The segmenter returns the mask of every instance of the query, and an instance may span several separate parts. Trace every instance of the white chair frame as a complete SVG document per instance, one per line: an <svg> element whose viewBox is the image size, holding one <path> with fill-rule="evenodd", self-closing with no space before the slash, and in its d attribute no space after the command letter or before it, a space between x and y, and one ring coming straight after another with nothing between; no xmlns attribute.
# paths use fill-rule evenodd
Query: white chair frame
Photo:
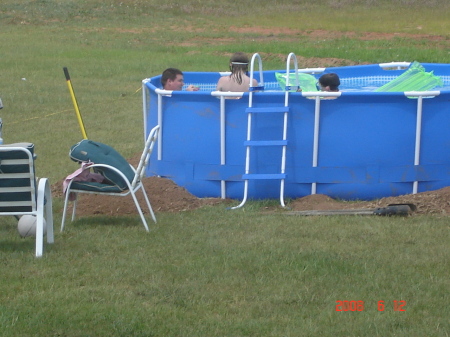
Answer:
<svg viewBox="0 0 450 337"><path fill-rule="evenodd" d="M73 208L71 222L75 219L76 210L78 195L80 193L117 196L123 197L131 195L141 218L143 225L148 233L149 228L141 207L137 199L136 194L137 190L141 190L143 194L152 219L156 223L157 221L153 210L141 179L145 176L145 169L147 166L156 141L158 137L160 126L156 125L150 132L147 138L143 152L141 156L140 161L136 169L130 164L131 167L135 173L132 181L129 181L125 175L119 170L113 166L102 164L94 164L85 168L88 169L98 167L103 167L114 171L121 176L127 185L127 189L122 192L106 192L90 191L79 189L71 188L73 180L69 182L68 186L65 192L65 200L61 228L61 233L64 229L67 209L69 202L69 196L71 192L77 194L73 203Z"/></svg>
<svg viewBox="0 0 450 337"><path fill-rule="evenodd" d="M46 221L47 243L54 243L52 203L52 198L50 186L47 178L40 178L36 189L36 178L34 168L34 159L33 155L26 147L27 142L24 145L14 144L0 146L0 152L17 151L21 151L25 153L27 157L26 159L1 159L1 165L29 165L29 170L25 173L5 173L0 170L0 193L4 194L20 192L30 192L30 200L26 201L10 200L12 201L0 201L0 207L13 207L20 206L31 207L31 211L0 211L1 216L7 215L17 217L27 215L32 215L36 217L36 241L35 256L40 258L43 254L44 246L44 218ZM24 187L4 187L1 181L12 180L17 179L29 179L29 185Z"/></svg>

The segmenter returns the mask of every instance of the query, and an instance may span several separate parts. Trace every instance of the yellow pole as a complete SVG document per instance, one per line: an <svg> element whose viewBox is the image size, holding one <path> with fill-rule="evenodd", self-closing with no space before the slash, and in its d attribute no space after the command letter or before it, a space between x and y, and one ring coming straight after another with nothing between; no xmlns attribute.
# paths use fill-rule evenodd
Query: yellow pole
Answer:
<svg viewBox="0 0 450 337"><path fill-rule="evenodd" d="M69 90L74 106L79 125L80 126L82 135L84 139L88 139L85 129L81 114L79 110L77 101L74 92L71 82L69 74L67 67L62 68L64 71Z"/></svg>

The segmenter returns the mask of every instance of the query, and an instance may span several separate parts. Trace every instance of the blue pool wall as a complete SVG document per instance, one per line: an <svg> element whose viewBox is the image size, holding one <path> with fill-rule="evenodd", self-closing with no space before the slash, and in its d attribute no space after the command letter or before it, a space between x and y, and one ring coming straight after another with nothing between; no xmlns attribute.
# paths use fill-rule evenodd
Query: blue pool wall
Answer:
<svg viewBox="0 0 450 337"><path fill-rule="evenodd" d="M450 185L450 91L444 90L434 97L423 99L422 108L420 152L420 164L414 165L416 142L417 108L418 99L407 98L404 93L390 93L345 91L345 83L358 82L381 85L401 74L405 70L384 70L378 65L327 68L324 72L337 72L341 78L341 96L335 99L325 99L320 102L320 126L317 168L312 165L314 136L315 100L304 96L300 93L290 93L286 161L285 197L296 198L312 194L312 183L316 185L315 193L348 200L365 200L413 193L413 182L418 181L417 192L436 190ZM244 182L241 175L245 173L245 142L247 134L247 112L249 93L244 93L240 99L225 99L225 164L221 164L220 147L220 99L210 94L221 73L195 72L184 72L185 83L201 86L200 92L177 91L162 97L162 120L158 121L158 95L154 90L160 87L160 75L144 81L144 117L146 135L156 123L161 125L160 148L153 152L147 172L148 176L160 176L168 178L198 197L223 197L221 181L225 181L225 197L239 199L243 198ZM281 148L252 148L251 173L279 173L281 164ZM285 92L275 91L277 84L274 73L286 71L264 71L265 91L253 93L253 107L275 107L284 106ZM257 115L253 120L253 139L281 139L283 118L279 115ZM248 197L252 199L278 198L280 193L280 180L249 180ZM423 64L426 70L441 76L448 85L450 76L450 64ZM259 79L259 73L255 71L255 78Z"/></svg>

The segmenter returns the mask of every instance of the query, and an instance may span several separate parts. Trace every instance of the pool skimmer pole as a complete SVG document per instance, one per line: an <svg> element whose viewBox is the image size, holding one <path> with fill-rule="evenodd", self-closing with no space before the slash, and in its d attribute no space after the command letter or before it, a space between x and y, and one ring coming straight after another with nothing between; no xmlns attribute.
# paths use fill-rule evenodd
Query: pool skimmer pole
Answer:
<svg viewBox="0 0 450 337"><path fill-rule="evenodd" d="M63 69L71 96L72 100L75 110L77 118L81 131L82 135L84 139L88 139L80 111L79 110L77 101L74 92L71 82L70 76L67 67L64 67Z"/></svg>

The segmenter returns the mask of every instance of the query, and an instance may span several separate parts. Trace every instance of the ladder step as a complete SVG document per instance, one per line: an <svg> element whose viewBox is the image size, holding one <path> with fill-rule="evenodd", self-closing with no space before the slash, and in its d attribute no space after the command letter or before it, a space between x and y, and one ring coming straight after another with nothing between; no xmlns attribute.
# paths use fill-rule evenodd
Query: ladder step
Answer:
<svg viewBox="0 0 450 337"><path fill-rule="evenodd" d="M254 87L249 87L249 92L260 91L264 91L264 86L252 86Z"/></svg>
<svg viewBox="0 0 450 337"><path fill-rule="evenodd" d="M250 107L246 108L246 112L249 113L282 113L289 112L289 108L288 106L284 106L282 107L272 107L258 108Z"/></svg>
<svg viewBox="0 0 450 337"><path fill-rule="evenodd" d="M296 91L300 89L300 86L286 86L285 89L285 91Z"/></svg>
<svg viewBox="0 0 450 337"><path fill-rule="evenodd" d="M263 141L246 141L244 142L244 146L286 146L288 142L287 140L265 140Z"/></svg>
<svg viewBox="0 0 450 337"><path fill-rule="evenodd" d="M242 179L247 180L253 179L253 180L257 179L262 180L262 179L269 180L269 179L278 180L284 179L286 178L286 174L244 174L243 176L242 174Z"/></svg>

